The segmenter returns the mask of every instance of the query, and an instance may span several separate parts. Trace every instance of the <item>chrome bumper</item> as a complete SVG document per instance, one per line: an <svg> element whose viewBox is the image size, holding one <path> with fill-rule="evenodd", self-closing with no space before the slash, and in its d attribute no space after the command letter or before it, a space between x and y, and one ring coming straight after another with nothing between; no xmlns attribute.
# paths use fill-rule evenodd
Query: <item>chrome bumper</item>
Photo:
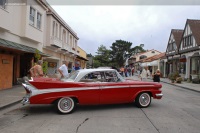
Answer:
<svg viewBox="0 0 200 133"><path fill-rule="evenodd" d="M159 94L155 94L157 98L158 97L162 97L164 95L161 93Z"/></svg>

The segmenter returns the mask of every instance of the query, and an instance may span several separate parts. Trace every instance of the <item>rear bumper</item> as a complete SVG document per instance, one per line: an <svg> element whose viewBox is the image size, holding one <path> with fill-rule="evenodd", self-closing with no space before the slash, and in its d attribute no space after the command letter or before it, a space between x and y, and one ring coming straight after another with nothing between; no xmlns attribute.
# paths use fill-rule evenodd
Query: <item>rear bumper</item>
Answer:
<svg viewBox="0 0 200 133"><path fill-rule="evenodd" d="M23 105L30 104L29 97L31 96L27 95L24 97L23 98L21 102Z"/></svg>

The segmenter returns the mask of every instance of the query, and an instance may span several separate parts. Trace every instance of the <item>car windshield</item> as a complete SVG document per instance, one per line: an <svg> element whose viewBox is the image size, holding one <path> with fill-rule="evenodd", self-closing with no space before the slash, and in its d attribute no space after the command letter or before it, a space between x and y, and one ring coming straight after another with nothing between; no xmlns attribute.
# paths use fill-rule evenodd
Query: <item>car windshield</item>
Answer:
<svg viewBox="0 0 200 133"><path fill-rule="evenodd" d="M69 75L69 77L65 80L66 82L69 81L74 81L76 78L79 72L80 71L72 71Z"/></svg>
<svg viewBox="0 0 200 133"><path fill-rule="evenodd" d="M117 75L119 79L123 82L125 81L124 77L122 77L117 71Z"/></svg>

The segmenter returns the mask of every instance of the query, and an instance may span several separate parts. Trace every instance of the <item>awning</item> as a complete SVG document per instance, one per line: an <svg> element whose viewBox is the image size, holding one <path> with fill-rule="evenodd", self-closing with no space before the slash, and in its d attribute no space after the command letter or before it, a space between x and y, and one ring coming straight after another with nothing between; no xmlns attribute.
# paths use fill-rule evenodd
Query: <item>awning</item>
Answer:
<svg viewBox="0 0 200 133"><path fill-rule="evenodd" d="M0 39L0 46L8 48L17 50L22 51L28 53L36 53L36 50L38 49L34 48L28 46L13 42L3 39ZM47 57L52 56L47 54L46 54L40 51L39 50L39 54L44 57L44 56Z"/></svg>
<svg viewBox="0 0 200 133"><path fill-rule="evenodd" d="M145 63L141 63L140 67L141 66L142 67L146 67L147 65L146 61Z"/></svg>
<svg viewBox="0 0 200 133"><path fill-rule="evenodd" d="M89 60L85 58L78 55L77 58L82 60L89 61Z"/></svg>
<svg viewBox="0 0 200 133"><path fill-rule="evenodd" d="M155 60L151 62L148 62L148 66L158 66L158 60Z"/></svg>

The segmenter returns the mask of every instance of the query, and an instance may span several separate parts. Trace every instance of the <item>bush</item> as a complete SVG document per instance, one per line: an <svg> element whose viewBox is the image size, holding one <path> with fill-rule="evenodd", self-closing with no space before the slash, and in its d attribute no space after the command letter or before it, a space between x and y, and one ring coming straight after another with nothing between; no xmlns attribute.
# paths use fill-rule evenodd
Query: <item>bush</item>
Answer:
<svg viewBox="0 0 200 133"><path fill-rule="evenodd" d="M173 72L175 73L170 73L168 77L173 83L176 79L177 82L177 79L179 83L180 82L183 80L182 79L179 74L178 72ZM181 80L181 81L180 81L180 80Z"/></svg>
<svg viewBox="0 0 200 133"><path fill-rule="evenodd" d="M182 77L177 77L176 80L177 83L181 83L183 81Z"/></svg>

